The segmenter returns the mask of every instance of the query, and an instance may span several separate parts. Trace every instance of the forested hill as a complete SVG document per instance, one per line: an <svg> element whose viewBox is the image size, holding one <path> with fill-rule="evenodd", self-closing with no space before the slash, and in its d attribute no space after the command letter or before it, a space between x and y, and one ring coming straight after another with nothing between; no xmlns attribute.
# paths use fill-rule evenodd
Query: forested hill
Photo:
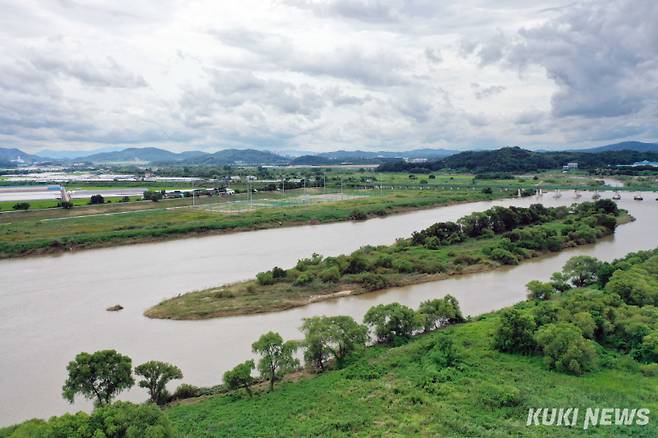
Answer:
<svg viewBox="0 0 658 438"><path fill-rule="evenodd" d="M605 167L610 165L629 164L643 160L658 161L658 153L652 152L640 152L627 150L621 151L610 151L595 153L565 151L551 152L537 152L523 149L519 147L508 147L489 151L467 151L436 161L421 163L409 163L402 161L382 164L378 169L382 171L432 171L442 169L448 169L478 172L521 172L560 168L569 162L577 162L580 168L590 168Z"/></svg>

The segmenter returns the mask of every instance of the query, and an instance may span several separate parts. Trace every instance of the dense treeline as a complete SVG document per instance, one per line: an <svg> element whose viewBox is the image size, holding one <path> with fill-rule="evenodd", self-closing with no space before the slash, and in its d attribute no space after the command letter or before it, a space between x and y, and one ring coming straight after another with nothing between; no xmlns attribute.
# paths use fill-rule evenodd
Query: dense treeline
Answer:
<svg viewBox="0 0 658 438"><path fill-rule="evenodd" d="M500 351L524 354L542 354L549 368L577 375L590 371L602 361L604 366L606 357L599 354L604 348L616 350L644 364L641 369L646 375L658 375L658 250L633 253L611 263L602 262L592 257L580 256L569 259L562 272L555 273L549 283L533 281L527 285L531 302L503 311L494 338L494 347Z"/></svg>
<svg viewBox="0 0 658 438"><path fill-rule="evenodd" d="M547 169L558 169L570 162L578 162L579 168L588 169L626 164L645 160L658 161L658 153L633 151L629 150L594 153L561 151L557 152L538 152L522 149L518 147L507 147L491 151L469 151L450 156L441 160L422 163L410 163L403 161L385 163L377 167L379 171L396 171L428 173L442 169L458 170L478 173L485 172L528 172Z"/></svg>
<svg viewBox="0 0 658 438"><path fill-rule="evenodd" d="M365 290L376 290L397 284L397 274L421 273L430 274L451 271L454 265L472 265L489 261L505 264L516 264L523 259L544 251L558 251L564 247L594 242L599 237L614 232L617 224L616 217L619 213L616 203L609 200L599 200L592 203L587 202L568 207L555 207L547 208L540 204L533 204L529 208L497 206L482 212L476 212L463 217L456 222L438 222L423 230L413 233L410 239L400 239L392 246L364 247L347 256L330 257L324 258L317 254L310 258L299 260L295 268L285 270L277 267L257 275L257 281L260 286L269 286L278 283L290 283L298 287L340 283L361 285ZM501 237L494 244L482 247L480 251L454 256L452 268L440 255L433 257L432 251L463 242L469 239L491 238L496 236ZM559 227L544 225L555 221L562 221Z"/></svg>

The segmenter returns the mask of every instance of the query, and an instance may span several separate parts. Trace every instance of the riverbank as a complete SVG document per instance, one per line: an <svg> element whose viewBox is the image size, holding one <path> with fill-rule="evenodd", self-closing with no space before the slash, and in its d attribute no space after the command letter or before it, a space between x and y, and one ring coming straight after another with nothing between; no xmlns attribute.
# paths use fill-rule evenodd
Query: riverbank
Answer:
<svg viewBox="0 0 658 438"><path fill-rule="evenodd" d="M458 275L492 270L503 265L513 265L525 260L565 248L591 243L614 232L614 226L633 220L626 212L616 211L607 227L598 223L604 210L588 207L604 203L585 203L570 211L563 207L547 209L509 209L498 207L483 213L475 213L459 220L461 227L449 222L436 224L408 239L400 239L393 245L376 247L366 246L347 256L323 258L318 255L299 261L294 269L284 270L276 267L269 271L258 274L256 279L184 294L164 301L148 309L144 315L150 318L188 320L203 319L279 311L302 306L319 301L360 294L390 287L403 286L434 281ZM509 225L504 236L502 231L484 227L475 233L470 227L476 226L483 216L500 218L514 216L521 221L530 221L533 225ZM503 226L501 221L497 226L491 218L492 227ZM535 220L527 219L534 214Z"/></svg>
<svg viewBox="0 0 658 438"><path fill-rule="evenodd" d="M0 259L34 255L53 254L68 251L150 242L189 237L292 226L367 219L434 207L501 198L509 196L509 192L497 191L489 194L467 189L444 191L400 191L377 193L333 202L311 203L281 207L247 209L238 213L214 209L212 205L193 208L152 209L137 211L114 211L108 215L102 213L84 216L71 216L75 211L68 211L65 216L44 218L34 217L23 220L18 215L0 220Z"/></svg>
<svg viewBox="0 0 658 438"><path fill-rule="evenodd" d="M583 421L587 407L649 408L653 414L658 407L653 396L658 390L658 378L642 375L637 363L623 355L611 352L606 355L608 365L581 378L549 370L539 355L524 356L498 352L491 347L491 336L500 320L500 311L468 323L455 325L430 334L418 336L408 344L393 348L378 345L367 349L363 356L344 369L305 377L295 382L281 382L274 392L257 392L252 399L240 392L188 400L164 411L178 434L190 437L214 435L239 436L270 436L274 430L278 435L297 436L493 436L564 437L568 428L568 436L588 436L609 431L615 436L656 436L658 425L652 415L650 425L602 426L583 431ZM577 407L581 410L577 427L526 426L530 407ZM443 368L436 360L436 344L447 337L451 338L460 358L457 366Z"/></svg>

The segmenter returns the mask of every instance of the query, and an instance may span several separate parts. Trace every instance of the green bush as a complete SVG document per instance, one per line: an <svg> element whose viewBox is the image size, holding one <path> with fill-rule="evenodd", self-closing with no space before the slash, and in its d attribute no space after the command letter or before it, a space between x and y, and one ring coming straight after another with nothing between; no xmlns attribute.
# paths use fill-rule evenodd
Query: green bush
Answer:
<svg viewBox="0 0 658 438"><path fill-rule="evenodd" d="M535 335L535 339L538 345L543 352L545 361L550 369L572 374L580 375L593 369L596 358L596 352L591 342L583 338L581 331L578 327L570 323L559 322L561 323L547 325L540 328Z"/></svg>
<svg viewBox="0 0 658 438"><path fill-rule="evenodd" d="M364 317L364 323L372 328L376 337L379 342L388 343L394 343L400 340L404 340L408 339L413 335L414 331L422 327L422 321L418 314L412 309L398 303L392 303L386 305L382 304L371 307L366 313Z"/></svg>
<svg viewBox="0 0 658 438"><path fill-rule="evenodd" d="M27 202L19 202L15 204L11 207L15 210L27 210L30 208L30 204Z"/></svg>
<svg viewBox="0 0 658 438"><path fill-rule="evenodd" d="M494 334L494 348L503 352L514 352L524 354L528 354L534 351L535 347L534 333L536 325L532 316L513 308L502 312L500 316L500 322Z"/></svg>
<svg viewBox="0 0 658 438"><path fill-rule="evenodd" d="M499 262L505 265L515 265L519 263L518 257L509 251L505 249L501 248L494 248L491 252L490 257L494 260Z"/></svg>
<svg viewBox="0 0 658 438"><path fill-rule="evenodd" d="M401 273L409 273L414 272L414 267L412 263L406 260L402 259L395 259L392 264L392 268Z"/></svg>
<svg viewBox="0 0 658 438"><path fill-rule="evenodd" d="M323 270L320 274L320 279L324 282L337 282L340 280L341 276L340 272L337 266L333 266Z"/></svg>
<svg viewBox="0 0 658 438"><path fill-rule="evenodd" d="M644 364L640 365L640 372L646 377L653 377L658 376L658 363L653 363L649 364Z"/></svg>
<svg viewBox="0 0 658 438"><path fill-rule="evenodd" d="M175 400L197 397L199 394L200 389L194 385L183 383L177 387L175 391L172 395L172 399Z"/></svg>
<svg viewBox="0 0 658 438"><path fill-rule="evenodd" d="M4 436L13 438L34 437L69 437L86 438L117 437L136 438L140 437L159 438L174 437L174 432L165 414L157 407L151 404L139 405L128 402L115 402L115 403L95 409L92 414L81 412L51 418L47 421L39 420L30 420L19 425Z"/></svg>
<svg viewBox="0 0 658 438"><path fill-rule="evenodd" d="M502 384L486 384L479 387L479 400L482 405L489 408L496 409L507 407L514 407L519 405L524 401L521 392L516 388L510 385Z"/></svg>
<svg viewBox="0 0 658 438"><path fill-rule="evenodd" d="M271 285L275 283L273 275L271 271L266 271L257 274L256 277L257 282L261 285Z"/></svg>
<svg viewBox="0 0 658 438"><path fill-rule="evenodd" d="M390 284L384 276L380 274L370 273L365 273L360 276L358 280L368 291L372 291L382 289L388 286Z"/></svg>
<svg viewBox="0 0 658 438"><path fill-rule="evenodd" d="M293 285L298 286L303 286L308 284L312 282L314 278L313 274L309 272L302 272L296 279L293 283Z"/></svg>

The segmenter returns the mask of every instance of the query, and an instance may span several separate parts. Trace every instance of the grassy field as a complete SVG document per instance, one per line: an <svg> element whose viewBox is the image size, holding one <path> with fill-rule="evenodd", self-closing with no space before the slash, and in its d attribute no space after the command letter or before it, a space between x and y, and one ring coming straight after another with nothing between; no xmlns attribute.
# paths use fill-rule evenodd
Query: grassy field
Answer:
<svg viewBox="0 0 658 438"><path fill-rule="evenodd" d="M500 312L484 316L473 322L458 325L418 337L408 344L395 348L379 346L368 348L366 354L344 369L301 378L298 382L282 382L274 392L259 392L250 400L242 391L204 399L191 400L164 411L181 437L224 436L228 437L311 436L346 436L537 437L568 437L591 436L614 437L654 437L658 435L658 423L653 416L657 409L658 377L645 377L638 370L638 363L623 355L607 351L608 366L579 377L549 371L540 357L500 353L492 348L491 338L499 317ZM648 426L599 426L583 431L583 418L587 407L650 408L651 420ZM526 426L528 409L540 407L578 407L581 411L577 427ZM461 363L456 368L443 369L433 362L433 346L443 336L450 336L460 351Z"/></svg>
<svg viewBox="0 0 658 438"><path fill-rule="evenodd" d="M480 190L465 189L447 191L419 190L389 191L381 193L377 191L351 192L368 196L342 201L305 204L287 207L254 209L236 214L223 212L204 207L189 208L190 198L156 202L116 203L75 208L69 210L53 209L34 211L5 213L0 215L0 258L59 252L67 250L115 245L156 240L200 234L267 228L307 223L317 223L350 220L355 209L367 216L378 216L416 209L473 201L505 197L508 193L496 190L492 195L483 194ZM218 198L201 198L197 202L204 204L227 202ZM280 192L270 193L259 193L261 197L283 196ZM286 196L299 196L302 192L286 192Z"/></svg>
<svg viewBox="0 0 658 438"><path fill-rule="evenodd" d="M59 205L60 201L56 199L41 199L39 200L31 200L27 201L30 205L30 209L34 210L39 209L56 209ZM4 201L0 203L0 212L7 211L14 211L13 207L18 201ZM85 206L89 205L89 199L73 199L72 201L75 207ZM122 200L122 197L106 197L104 202L117 203ZM142 196L129 196L130 202L134 202L140 200Z"/></svg>
<svg viewBox="0 0 658 438"><path fill-rule="evenodd" d="M413 239L403 239L390 246L365 247L349 255L323 259L319 256L299 261L295 269L263 272L256 279L184 294L164 301L146 311L145 315L152 318L175 319L199 319L283 310L308 304L312 302L350 294L358 294L388 287L400 286L437 280L448 276L494 269L504 264L516 264L523 260L566 247L588 243L613 232L602 226L589 227L594 213L583 214L577 211L562 217L545 219L549 222L519 228L523 240L514 245L504 233L485 233L479 238L468 238L462 242L444 245L412 243ZM630 220L628 214L621 214L617 219L618 224Z"/></svg>

